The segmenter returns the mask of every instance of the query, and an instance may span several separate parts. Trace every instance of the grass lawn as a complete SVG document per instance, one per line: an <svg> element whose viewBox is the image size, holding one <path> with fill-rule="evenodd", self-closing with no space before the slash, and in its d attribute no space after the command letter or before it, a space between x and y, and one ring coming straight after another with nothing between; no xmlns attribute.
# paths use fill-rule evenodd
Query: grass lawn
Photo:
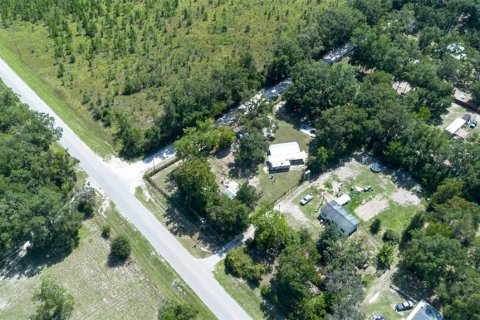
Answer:
<svg viewBox="0 0 480 320"><path fill-rule="evenodd" d="M24 34L16 31L12 37L12 29L7 30L0 28L0 39L3 43L0 47L0 55L9 65L66 123L83 141L97 153L103 156L107 156L115 154L114 145L111 135L104 129L100 123L94 121L89 111L79 104L79 97L72 97L66 93L66 89L61 86L58 80L46 71L45 68L54 63L54 59L43 56L40 57L19 53L23 51L33 50L32 46L37 46L43 41L47 41L47 36L45 32L37 29L29 34ZM32 42L27 39L35 35L35 41Z"/></svg>
<svg viewBox="0 0 480 320"><path fill-rule="evenodd" d="M271 143L277 143L296 142L299 144L301 151L308 152L309 148L308 145L311 140L311 137L297 129L293 123L283 120L277 119L278 124L278 128L275 134L275 140Z"/></svg>
<svg viewBox="0 0 480 320"><path fill-rule="evenodd" d="M406 318L408 312L397 313L393 308L393 305L402 302L406 299L400 295L395 291L391 289L386 289L388 290L381 291L376 299L369 304L365 306L363 311L366 313L367 317L369 316L380 315L389 320L402 319Z"/></svg>
<svg viewBox="0 0 480 320"><path fill-rule="evenodd" d="M388 208L377 215L376 218L381 219L381 231L374 236L379 242L384 231L388 229L391 229L395 231L400 235L407 226L412 218L420 209L418 206L403 206L396 203L391 200ZM374 219L367 221L361 221L361 225L370 233L369 228Z"/></svg>
<svg viewBox="0 0 480 320"><path fill-rule="evenodd" d="M36 259L28 256L22 259L7 276L0 278L0 311L2 319L27 319L34 311L36 306L31 301L34 290L38 287L41 277L47 275L55 278L74 296L75 304L72 319L155 319L162 302L170 299L195 305L200 311L201 319L213 319L214 317L198 298L167 263L160 257L138 231L121 217L115 210L110 208L103 214L98 214L93 218L84 222L80 232L80 244L70 255L56 261ZM132 255L125 265L112 267L108 265L109 241L100 237L101 227L106 223L112 226L112 235L125 234L130 240L132 247Z"/></svg>
<svg viewBox="0 0 480 320"><path fill-rule="evenodd" d="M146 182L146 187L148 191L148 197L142 188L138 187L136 188L135 193L136 198L140 200L150 212L152 212L161 223L164 224L177 239L193 256L201 258L209 256L212 253L204 249L200 249L206 246L203 242L199 233L200 229L198 225L196 225L180 214L175 214L173 209L168 207L168 201L157 191Z"/></svg>
<svg viewBox="0 0 480 320"><path fill-rule="evenodd" d="M272 203L278 200L290 190L294 188L300 184L303 174L303 170L291 170L287 172L280 172L272 174L276 180L270 179L271 174L265 172L265 165L263 164L259 166L259 171L258 178L259 184L257 188L262 192L261 200L272 202Z"/></svg>
<svg viewBox="0 0 480 320"><path fill-rule="evenodd" d="M281 319L284 317L278 314L276 310L273 315L269 315L269 312L264 310L263 305L267 302L261 297L260 288L251 288L246 282L227 273L225 270L224 260L222 260L216 267L214 271L214 275L217 280L223 287L242 307L253 319L266 319L270 318L277 319Z"/></svg>

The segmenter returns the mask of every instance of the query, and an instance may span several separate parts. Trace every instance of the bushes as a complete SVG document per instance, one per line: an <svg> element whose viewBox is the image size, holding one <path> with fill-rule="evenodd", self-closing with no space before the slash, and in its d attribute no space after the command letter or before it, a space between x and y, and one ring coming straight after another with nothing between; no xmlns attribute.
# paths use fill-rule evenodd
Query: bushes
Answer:
<svg viewBox="0 0 480 320"><path fill-rule="evenodd" d="M109 225L103 225L102 227L101 236L106 239L108 239L110 237L111 231L111 226Z"/></svg>
<svg viewBox="0 0 480 320"><path fill-rule="evenodd" d="M377 218L371 223L370 228L369 228L371 233L375 235L376 234L380 231L381 227L381 220Z"/></svg>
<svg viewBox="0 0 480 320"><path fill-rule="evenodd" d="M382 240L385 242L389 242L398 243L399 241L400 235L395 231L391 229L387 229L384 234L383 233Z"/></svg>
<svg viewBox="0 0 480 320"><path fill-rule="evenodd" d="M111 254L112 256L122 260L126 260L130 255L131 251L131 246L129 241L127 237L123 235L119 235L121 236L118 236L112 241L111 246Z"/></svg>
<svg viewBox="0 0 480 320"><path fill-rule="evenodd" d="M240 247L231 251L227 256L225 260L225 264L226 270L233 274L234 276L243 278L248 281L254 283L258 283L263 275L266 271L265 265L259 264L255 264L255 263L248 253L245 247Z"/></svg>

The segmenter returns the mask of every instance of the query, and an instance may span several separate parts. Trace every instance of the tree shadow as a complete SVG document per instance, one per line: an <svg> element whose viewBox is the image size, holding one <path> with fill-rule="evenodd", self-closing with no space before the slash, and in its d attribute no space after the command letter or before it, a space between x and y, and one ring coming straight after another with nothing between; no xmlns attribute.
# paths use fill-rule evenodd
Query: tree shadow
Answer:
<svg viewBox="0 0 480 320"><path fill-rule="evenodd" d="M392 282L403 292L398 292L408 298L412 297L417 301L422 299L428 301L435 306L435 301L431 298L434 297L434 292L429 288L412 273L408 270L400 263L397 270L392 277Z"/></svg>
<svg viewBox="0 0 480 320"><path fill-rule="evenodd" d="M35 276L46 268L61 262L69 255L71 251L51 256L33 251L27 251L27 252L19 250L16 254L13 254L3 261L0 266L0 277L8 279L24 277L30 278Z"/></svg>
<svg viewBox="0 0 480 320"><path fill-rule="evenodd" d="M236 160L232 163L228 164L229 174L232 178L239 179L249 180L255 177L258 173L258 165L254 164L250 164L242 163L237 160Z"/></svg>
<svg viewBox="0 0 480 320"><path fill-rule="evenodd" d="M128 258L124 259L125 258L120 258L110 253L107 260L107 263L106 263L109 268L114 268L126 265L128 260Z"/></svg>

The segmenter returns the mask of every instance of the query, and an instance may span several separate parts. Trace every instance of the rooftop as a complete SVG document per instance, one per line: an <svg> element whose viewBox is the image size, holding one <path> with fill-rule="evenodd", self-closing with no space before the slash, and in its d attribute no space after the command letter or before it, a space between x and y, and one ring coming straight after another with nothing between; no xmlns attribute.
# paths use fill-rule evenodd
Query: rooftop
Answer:
<svg viewBox="0 0 480 320"><path fill-rule="evenodd" d="M442 314L430 305L424 301L422 299L416 306L409 315L406 320L444 320L444 318Z"/></svg>
<svg viewBox="0 0 480 320"><path fill-rule="evenodd" d="M321 210L324 216L336 224L338 228L342 229L345 233L351 234L359 226L360 222L357 218L348 212L339 204L334 200L326 204Z"/></svg>

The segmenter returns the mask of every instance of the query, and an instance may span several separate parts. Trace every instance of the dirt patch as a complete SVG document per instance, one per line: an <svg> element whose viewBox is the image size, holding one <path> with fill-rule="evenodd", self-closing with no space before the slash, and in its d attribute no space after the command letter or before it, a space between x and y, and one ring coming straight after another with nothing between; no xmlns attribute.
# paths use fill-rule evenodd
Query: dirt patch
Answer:
<svg viewBox="0 0 480 320"><path fill-rule="evenodd" d="M382 211L388 208L389 204L387 200L382 197L376 197L361 205L357 208L355 210L362 220L367 221L374 217Z"/></svg>
<svg viewBox="0 0 480 320"><path fill-rule="evenodd" d="M403 188L399 188L397 191L390 196L390 199L401 205L420 205L421 203L421 198L415 193L410 191Z"/></svg>

